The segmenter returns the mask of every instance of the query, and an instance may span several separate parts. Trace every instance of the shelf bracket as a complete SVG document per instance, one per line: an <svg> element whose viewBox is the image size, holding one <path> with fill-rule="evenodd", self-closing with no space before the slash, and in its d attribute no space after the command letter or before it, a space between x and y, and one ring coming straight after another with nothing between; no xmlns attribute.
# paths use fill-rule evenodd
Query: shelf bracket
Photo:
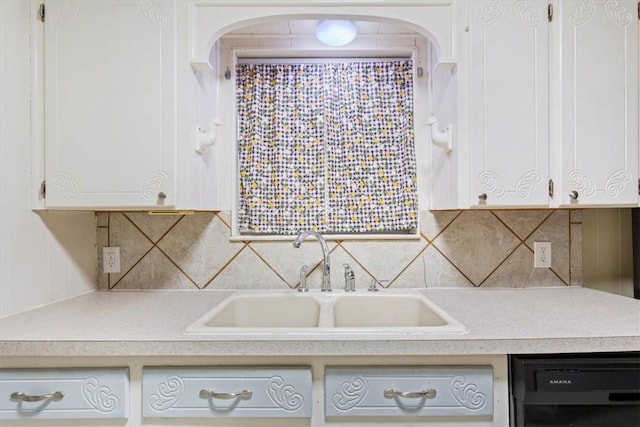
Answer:
<svg viewBox="0 0 640 427"><path fill-rule="evenodd" d="M446 152L450 152L453 147L453 131L452 124L449 124L445 130L440 131L437 119L434 115L427 120L425 124L431 127L431 135L432 143L437 146L444 148Z"/></svg>
<svg viewBox="0 0 640 427"><path fill-rule="evenodd" d="M203 154L207 148L211 146L216 142L217 138L217 128L223 124L217 117L212 117L209 124L209 128L205 130L199 127L196 127L195 132L195 137L196 153Z"/></svg>

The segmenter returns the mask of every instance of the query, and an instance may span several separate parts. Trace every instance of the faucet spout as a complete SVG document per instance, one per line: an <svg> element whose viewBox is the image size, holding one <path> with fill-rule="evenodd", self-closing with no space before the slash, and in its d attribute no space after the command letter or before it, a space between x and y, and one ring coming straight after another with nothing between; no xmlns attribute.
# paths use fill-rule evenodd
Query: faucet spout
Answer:
<svg viewBox="0 0 640 427"><path fill-rule="evenodd" d="M303 240L310 236L315 237L321 247L323 256L323 268L322 281L321 292L331 292L330 273L330 260L328 247L325 240L322 235L312 230L306 230L299 234L294 241L293 246L298 249L301 245Z"/></svg>

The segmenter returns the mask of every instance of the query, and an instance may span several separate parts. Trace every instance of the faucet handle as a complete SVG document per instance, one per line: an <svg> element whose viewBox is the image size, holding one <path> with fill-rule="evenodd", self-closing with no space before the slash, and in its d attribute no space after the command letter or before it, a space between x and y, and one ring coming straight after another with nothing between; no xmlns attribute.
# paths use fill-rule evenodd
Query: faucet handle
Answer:
<svg viewBox="0 0 640 427"><path fill-rule="evenodd" d="M379 291L379 288L376 286L377 284L382 285L382 283L390 282L389 281L388 279L378 280L374 278L372 278L371 281L370 286L367 290L371 292L375 292Z"/></svg>
<svg viewBox="0 0 640 427"><path fill-rule="evenodd" d="M354 292L355 290L355 276L354 272L351 267L348 263L343 263L344 271L345 285L344 290L347 292Z"/></svg>
<svg viewBox="0 0 640 427"><path fill-rule="evenodd" d="M300 277L298 291L301 292L307 292L308 288L306 283L306 279L308 271L308 267L307 265L303 265L300 270Z"/></svg>

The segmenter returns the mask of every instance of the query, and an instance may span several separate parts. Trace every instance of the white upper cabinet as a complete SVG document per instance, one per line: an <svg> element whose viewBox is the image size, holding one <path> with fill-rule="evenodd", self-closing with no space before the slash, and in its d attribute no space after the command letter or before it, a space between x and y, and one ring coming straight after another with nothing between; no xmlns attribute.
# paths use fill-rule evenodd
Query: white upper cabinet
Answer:
<svg viewBox="0 0 640 427"><path fill-rule="evenodd" d="M469 5L470 64L469 109L469 140L471 169L469 191L470 205L503 206L547 206L549 170L548 153L549 142L548 121L548 50L549 25L547 15L547 3L539 1L471 1Z"/></svg>
<svg viewBox="0 0 640 427"><path fill-rule="evenodd" d="M429 76L430 90L419 93L416 123L431 122L430 115L440 121L440 129L451 129L454 150L419 147L427 165L421 169L431 187L431 208L582 206L637 206L640 155L638 150L639 46L637 0L462 0L450 2L412 1L390 8L388 3L361 1L338 7L332 2L289 2L209 0L205 2L130 0L45 0L45 23L34 21L33 132L35 160L34 181L46 181L46 198L40 207L66 209L232 209L235 186L235 126L233 80L225 80L216 41L231 29L244 23L260 23L295 16L365 16L374 21L402 22L431 39L433 55ZM416 128L416 137L426 141L426 128ZM548 19L548 4L555 8L551 23ZM556 189L549 197L550 177ZM291 43L280 50L296 51Z"/></svg>
<svg viewBox="0 0 640 427"><path fill-rule="evenodd" d="M44 74L45 124L44 129L46 196L46 208L113 208L117 207L152 208L175 205L176 191L176 130L175 13L171 2L131 1L64 1L46 1L46 18L44 24Z"/></svg>
<svg viewBox="0 0 640 427"><path fill-rule="evenodd" d="M456 111L458 126L454 131L453 151L444 156L437 148L432 151L433 208L442 209L478 207L637 206L639 201L639 63L638 2L633 0L493 1L469 1L464 25L458 28L460 50L468 53L460 55L457 70L457 90L447 91L458 105ZM435 105L435 115L443 115Z"/></svg>
<svg viewBox="0 0 640 427"><path fill-rule="evenodd" d="M558 143L556 185L554 204L580 206L637 205L639 161L638 144L638 94L639 66L638 4L637 0L577 1L564 0L557 3L557 18L560 51L557 69L560 98L555 102L559 111Z"/></svg>

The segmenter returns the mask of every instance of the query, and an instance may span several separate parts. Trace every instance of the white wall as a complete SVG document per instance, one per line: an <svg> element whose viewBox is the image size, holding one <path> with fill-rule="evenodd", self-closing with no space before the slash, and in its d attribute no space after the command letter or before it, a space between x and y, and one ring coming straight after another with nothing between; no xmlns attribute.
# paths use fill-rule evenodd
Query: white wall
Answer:
<svg viewBox="0 0 640 427"><path fill-rule="evenodd" d="M31 210L31 195L33 191L30 174L31 152L30 137L30 23L41 25L31 16L29 0L0 0L0 318L15 313L91 291L95 289L96 241L95 216L93 212L48 212L37 214Z"/></svg>
<svg viewBox="0 0 640 427"><path fill-rule="evenodd" d="M609 209L583 209L583 286L631 297L633 297L633 265L632 232L631 209L624 209L613 208Z"/></svg>

